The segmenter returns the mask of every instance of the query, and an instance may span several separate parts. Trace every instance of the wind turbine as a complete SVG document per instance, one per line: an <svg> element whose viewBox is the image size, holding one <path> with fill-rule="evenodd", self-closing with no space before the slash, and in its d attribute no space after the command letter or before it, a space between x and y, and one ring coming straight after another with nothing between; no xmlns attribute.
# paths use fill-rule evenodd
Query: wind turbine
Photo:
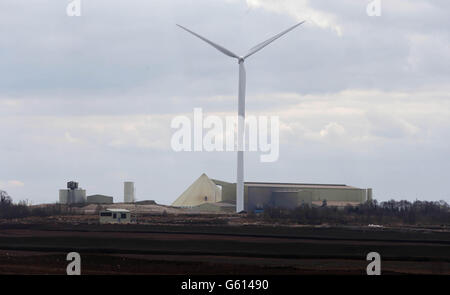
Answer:
<svg viewBox="0 0 450 295"><path fill-rule="evenodd" d="M263 42L258 44L250 49L247 54L243 56L239 56L231 51L184 27L178 24L179 27L192 34L215 48L224 54L230 57L238 60L239 68L238 114L238 142L237 165L236 202L236 212L238 213L244 211L244 139L245 117L245 104L246 82L246 73L244 65L245 59L251 56L282 36L304 23L303 21Z"/></svg>

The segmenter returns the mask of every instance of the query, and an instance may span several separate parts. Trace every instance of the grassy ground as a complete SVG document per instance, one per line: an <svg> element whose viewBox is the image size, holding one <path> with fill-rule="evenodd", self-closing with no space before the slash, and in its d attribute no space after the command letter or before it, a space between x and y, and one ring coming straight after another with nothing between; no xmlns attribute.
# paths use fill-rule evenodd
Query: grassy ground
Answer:
<svg viewBox="0 0 450 295"><path fill-rule="evenodd" d="M445 230L390 228L285 226L263 225L233 225L208 223L204 224L178 225L160 223L141 225L104 225L80 223L76 224L66 222L22 224L15 222L3 222L0 226L0 273L64 274L67 263L65 259L66 253L74 251L82 255L82 272L88 274L228 274L365 274L365 269L368 263L365 258L368 252L378 252L382 257L382 273L450 274L450 233Z"/></svg>

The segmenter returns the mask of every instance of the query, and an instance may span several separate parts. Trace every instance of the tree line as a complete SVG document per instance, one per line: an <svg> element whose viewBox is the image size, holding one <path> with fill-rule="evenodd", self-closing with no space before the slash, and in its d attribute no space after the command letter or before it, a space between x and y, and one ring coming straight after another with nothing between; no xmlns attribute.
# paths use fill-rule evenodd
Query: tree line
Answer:
<svg viewBox="0 0 450 295"><path fill-rule="evenodd" d="M271 207L266 207L261 214L250 214L251 216L271 221L282 221L303 224L381 224L430 225L450 225L450 205L444 201L418 201L411 202L404 200L398 201L392 200L380 203L374 200L356 206L347 206L342 208L328 206L324 205L320 207L306 204L300 206L294 209L290 209Z"/></svg>
<svg viewBox="0 0 450 295"><path fill-rule="evenodd" d="M62 204L55 204L50 206L40 207L33 207L29 205L26 201L20 201L14 204L12 199L7 192L0 190L0 219L6 219L21 218L33 216L41 216L41 217L57 215L65 215L72 214L72 208L69 207Z"/></svg>

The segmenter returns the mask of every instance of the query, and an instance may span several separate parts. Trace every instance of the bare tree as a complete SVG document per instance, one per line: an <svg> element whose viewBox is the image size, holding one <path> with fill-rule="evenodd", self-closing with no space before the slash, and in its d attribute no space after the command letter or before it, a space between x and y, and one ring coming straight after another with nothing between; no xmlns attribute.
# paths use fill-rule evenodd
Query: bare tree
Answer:
<svg viewBox="0 0 450 295"><path fill-rule="evenodd" d="M5 191L0 190L0 203L3 204L11 204L12 202L12 198L8 195L9 194Z"/></svg>

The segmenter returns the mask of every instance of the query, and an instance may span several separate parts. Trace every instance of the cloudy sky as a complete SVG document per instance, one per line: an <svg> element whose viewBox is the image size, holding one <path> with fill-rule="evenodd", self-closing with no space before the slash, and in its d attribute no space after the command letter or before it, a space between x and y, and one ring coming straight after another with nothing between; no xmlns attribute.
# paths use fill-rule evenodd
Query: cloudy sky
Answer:
<svg viewBox="0 0 450 295"><path fill-rule="evenodd" d="M363 188L372 187L377 200L398 199L450 200L448 185L450 172L450 2L445 0L381 0L381 16L367 16L366 7L370 0L125 0L121 1L81 0L81 17L67 17L66 7L70 0L1 0L0 9L0 189L6 190L16 200L28 199L34 203L56 202L59 190L70 180L76 180L90 194L100 193L114 196L116 201L122 201L124 180L136 181L137 199L152 199L168 205L203 172L214 178L235 181L235 152L175 152L170 148L172 118L181 115L192 116L194 107L201 107L205 114L234 115L237 109L237 63L175 26L181 24L242 55L251 47L301 20L308 22L247 60L247 114L280 116L280 158L274 163L260 163L258 153L247 153L245 178L249 181L269 181L323 183L343 183Z"/></svg>

